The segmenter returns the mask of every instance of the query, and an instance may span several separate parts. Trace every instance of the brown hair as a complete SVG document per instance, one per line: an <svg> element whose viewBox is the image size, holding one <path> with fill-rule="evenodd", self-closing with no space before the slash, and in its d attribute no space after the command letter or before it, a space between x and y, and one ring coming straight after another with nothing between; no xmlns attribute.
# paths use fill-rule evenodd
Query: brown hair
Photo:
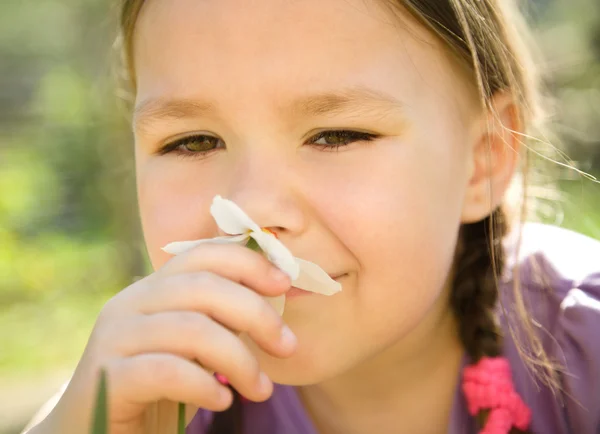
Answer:
<svg viewBox="0 0 600 434"><path fill-rule="evenodd" d="M494 114L492 99L497 92L508 91L514 100L522 131L512 131L524 142L539 126L544 115L540 109L540 94L531 52L527 47L529 38L523 17L511 0L385 0L384 4L393 12L407 12L440 39L458 62L463 65L475 84L483 108ZM484 356L496 356L502 353L502 337L495 316L499 292L498 280L504 269L505 253L501 242L508 230L508 213L501 207L492 211L488 217L476 223L461 226L456 250L451 305L458 321L460 338L465 349L474 363ZM558 385L554 364L549 360L532 326L519 291L518 274L515 270L513 295L516 312L528 345L521 345L520 333L510 329L524 360L531 366L542 381L556 389ZM132 38L137 17L144 0L122 0L121 19L121 39L122 57L130 87L135 90L135 75L132 57ZM241 432L239 397L236 393L235 404L227 411L216 414L211 430L211 434ZM522 155L522 198L527 194L527 146ZM520 202L520 218L525 216L525 199ZM480 414L479 421L483 422L486 414ZM513 428L512 433L521 432Z"/></svg>

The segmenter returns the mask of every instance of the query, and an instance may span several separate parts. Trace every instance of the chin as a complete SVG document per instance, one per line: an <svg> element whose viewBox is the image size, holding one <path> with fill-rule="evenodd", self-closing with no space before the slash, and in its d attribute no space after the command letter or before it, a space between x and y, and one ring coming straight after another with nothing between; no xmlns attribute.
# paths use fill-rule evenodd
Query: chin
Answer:
<svg viewBox="0 0 600 434"><path fill-rule="evenodd" d="M262 369L266 372L270 379L276 383L295 386L302 386L316 384L320 383L336 375L336 369L322 369L326 366L317 367L313 365L309 366L294 357L284 360L276 360L264 363L260 361Z"/></svg>

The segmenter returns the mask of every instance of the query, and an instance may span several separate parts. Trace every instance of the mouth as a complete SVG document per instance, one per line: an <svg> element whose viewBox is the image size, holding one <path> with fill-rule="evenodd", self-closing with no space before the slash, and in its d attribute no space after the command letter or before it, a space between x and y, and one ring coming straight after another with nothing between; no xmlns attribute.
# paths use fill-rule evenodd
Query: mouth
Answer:
<svg viewBox="0 0 600 434"><path fill-rule="evenodd" d="M347 275L347 273L341 273L343 274L333 275L329 275L331 279L336 280L336 281L341 278Z"/></svg>
<svg viewBox="0 0 600 434"><path fill-rule="evenodd" d="M301 297L311 295L320 295L313 292L304 290L296 287L292 287L286 294L286 299L291 298ZM333 275L329 274L330 278L334 280L339 282L340 280L341 279L347 275L347 273L342 273L344 274Z"/></svg>

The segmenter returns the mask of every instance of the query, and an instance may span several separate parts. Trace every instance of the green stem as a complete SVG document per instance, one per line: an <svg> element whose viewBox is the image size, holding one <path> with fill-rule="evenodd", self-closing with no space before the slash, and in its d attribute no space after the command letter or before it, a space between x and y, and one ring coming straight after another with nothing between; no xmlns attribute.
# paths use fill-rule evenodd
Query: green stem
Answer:
<svg viewBox="0 0 600 434"><path fill-rule="evenodd" d="M185 404L183 403L179 403L178 410L178 434L185 434L185 428L186 430L185 423Z"/></svg>
<svg viewBox="0 0 600 434"><path fill-rule="evenodd" d="M107 384L106 373L103 369L100 374L100 380L97 393L95 406L93 420L92 430L91 434L108 434L108 427L107 392Z"/></svg>
<svg viewBox="0 0 600 434"><path fill-rule="evenodd" d="M258 252L262 252L262 250L254 238L250 237L247 242L246 247L254 251Z"/></svg>

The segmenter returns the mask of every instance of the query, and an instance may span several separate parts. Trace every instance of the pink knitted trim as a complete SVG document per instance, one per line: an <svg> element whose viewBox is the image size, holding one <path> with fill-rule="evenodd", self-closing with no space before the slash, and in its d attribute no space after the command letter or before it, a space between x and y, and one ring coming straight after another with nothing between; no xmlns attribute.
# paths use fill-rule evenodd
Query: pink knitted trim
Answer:
<svg viewBox="0 0 600 434"><path fill-rule="evenodd" d="M229 381L227 377L221 374L217 373L215 373L215 378L216 376L217 381L223 385L229 385ZM243 402L249 402L249 400L240 394L241 400Z"/></svg>
<svg viewBox="0 0 600 434"><path fill-rule="evenodd" d="M484 357L476 364L465 367L463 373L462 389L466 397L469 413L475 415L482 410L490 410L485 426L478 434L507 434L513 426L523 431L529 428L532 413L514 389L509 362L505 357Z"/></svg>

